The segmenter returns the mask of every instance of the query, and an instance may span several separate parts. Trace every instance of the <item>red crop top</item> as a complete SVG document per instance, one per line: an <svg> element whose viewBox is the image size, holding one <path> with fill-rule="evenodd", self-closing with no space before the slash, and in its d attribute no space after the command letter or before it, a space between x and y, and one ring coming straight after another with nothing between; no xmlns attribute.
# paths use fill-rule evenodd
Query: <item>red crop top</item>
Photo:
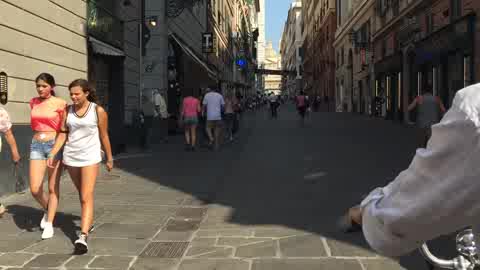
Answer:
<svg viewBox="0 0 480 270"><path fill-rule="evenodd" d="M45 132L49 132L54 131L58 132L61 128L64 115L64 111L66 106L66 102L61 99L56 97L52 97L47 100L43 101L37 97L30 100L31 114L31 127L33 131Z"/></svg>

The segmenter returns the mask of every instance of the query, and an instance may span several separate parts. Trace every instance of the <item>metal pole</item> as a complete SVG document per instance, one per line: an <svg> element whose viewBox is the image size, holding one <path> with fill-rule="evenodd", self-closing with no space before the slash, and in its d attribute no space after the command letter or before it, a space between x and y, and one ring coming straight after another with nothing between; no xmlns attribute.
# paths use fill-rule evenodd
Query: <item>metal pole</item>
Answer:
<svg viewBox="0 0 480 270"><path fill-rule="evenodd" d="M143 21L140 21L138 25L139 27L139 93L138 97L139 97L138 103L139 107L139 111L143 110L142 109L142 101L143 77L143 54L142 52L143 48L142 44L143 38Z"/></svg>

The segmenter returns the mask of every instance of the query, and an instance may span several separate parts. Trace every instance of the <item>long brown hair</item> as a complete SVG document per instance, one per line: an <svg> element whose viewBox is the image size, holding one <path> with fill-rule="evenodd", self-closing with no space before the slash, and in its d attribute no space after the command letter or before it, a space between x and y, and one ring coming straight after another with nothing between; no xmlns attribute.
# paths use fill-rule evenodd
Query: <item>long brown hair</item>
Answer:
<svg viewBox="0 0 480 270"><path fill-rule="evenodd" d="M78 87L82 88L83 92L86 93L88 92L87 100L95 103L97 102L96 90L92 87L88 81L84 79L76 79L70 83L68 88L71 90L74 87Z"/></svg>

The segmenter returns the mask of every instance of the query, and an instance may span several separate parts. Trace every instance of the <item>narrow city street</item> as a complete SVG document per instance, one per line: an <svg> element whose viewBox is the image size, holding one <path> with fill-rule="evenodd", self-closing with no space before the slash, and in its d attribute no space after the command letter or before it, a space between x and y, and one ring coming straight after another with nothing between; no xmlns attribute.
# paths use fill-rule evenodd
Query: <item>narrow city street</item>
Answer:
<svg viewBox="0 0 480 270"><path fill-rule="evenodd" d="M201 148L196 152L184 152L181 137L172 138L170 145L156 145L151 153L120 156L114 173L102 175L96 187L95 229L89 239L90 252L83 256L71 256L79 222L80 208L76 191L68 179L63 180L61 188L61 204L55 224L55 237L49 240L41 241L38 225L42 214L29 194L10 196L3 201L8 207L8 212L0 221L0 269L18 268L27 269L96 269L229 270L312 270L326 269L366 270L429 269L417 253L395 262L377 255L369 249L361 233L343 234L336 226L337 219L348 207L358 203L367 192L390 181L403 169L407 167L414 153L414 131L403 125L349 113L312 113L303 128L291 105L284 105L279 110L279 119L270 119L266 111L250 112L244 115L239 138L232 144L224 145L217 153Z"/></svg>

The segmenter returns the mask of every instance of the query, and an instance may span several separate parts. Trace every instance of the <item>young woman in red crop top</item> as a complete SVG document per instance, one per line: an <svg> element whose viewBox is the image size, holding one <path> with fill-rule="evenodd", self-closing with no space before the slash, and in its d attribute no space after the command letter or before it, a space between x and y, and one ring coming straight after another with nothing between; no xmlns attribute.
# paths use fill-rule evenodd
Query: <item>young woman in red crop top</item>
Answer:
<svg viewBox="0 0 480 270"><path fill-rule="evenodd" d="M55 81L53 76L46 73L41 73L36 79L36 86L38 97L33 98L30 102L31 112L31 127L34 133L31 145L30 154L30 189L33 196L45 211L39 227L43 228L42 239L47 239L53 237L54 232L53 227L53 223L58 205L59 197L59 184L62 170L61 159L61 153L56 157L54 166L47 168L47 163L48 155L53 147L57 135L63 122L66 101L54 96ZM48 196L43 189L43 181L46 170L48 174Z"/></svg>

